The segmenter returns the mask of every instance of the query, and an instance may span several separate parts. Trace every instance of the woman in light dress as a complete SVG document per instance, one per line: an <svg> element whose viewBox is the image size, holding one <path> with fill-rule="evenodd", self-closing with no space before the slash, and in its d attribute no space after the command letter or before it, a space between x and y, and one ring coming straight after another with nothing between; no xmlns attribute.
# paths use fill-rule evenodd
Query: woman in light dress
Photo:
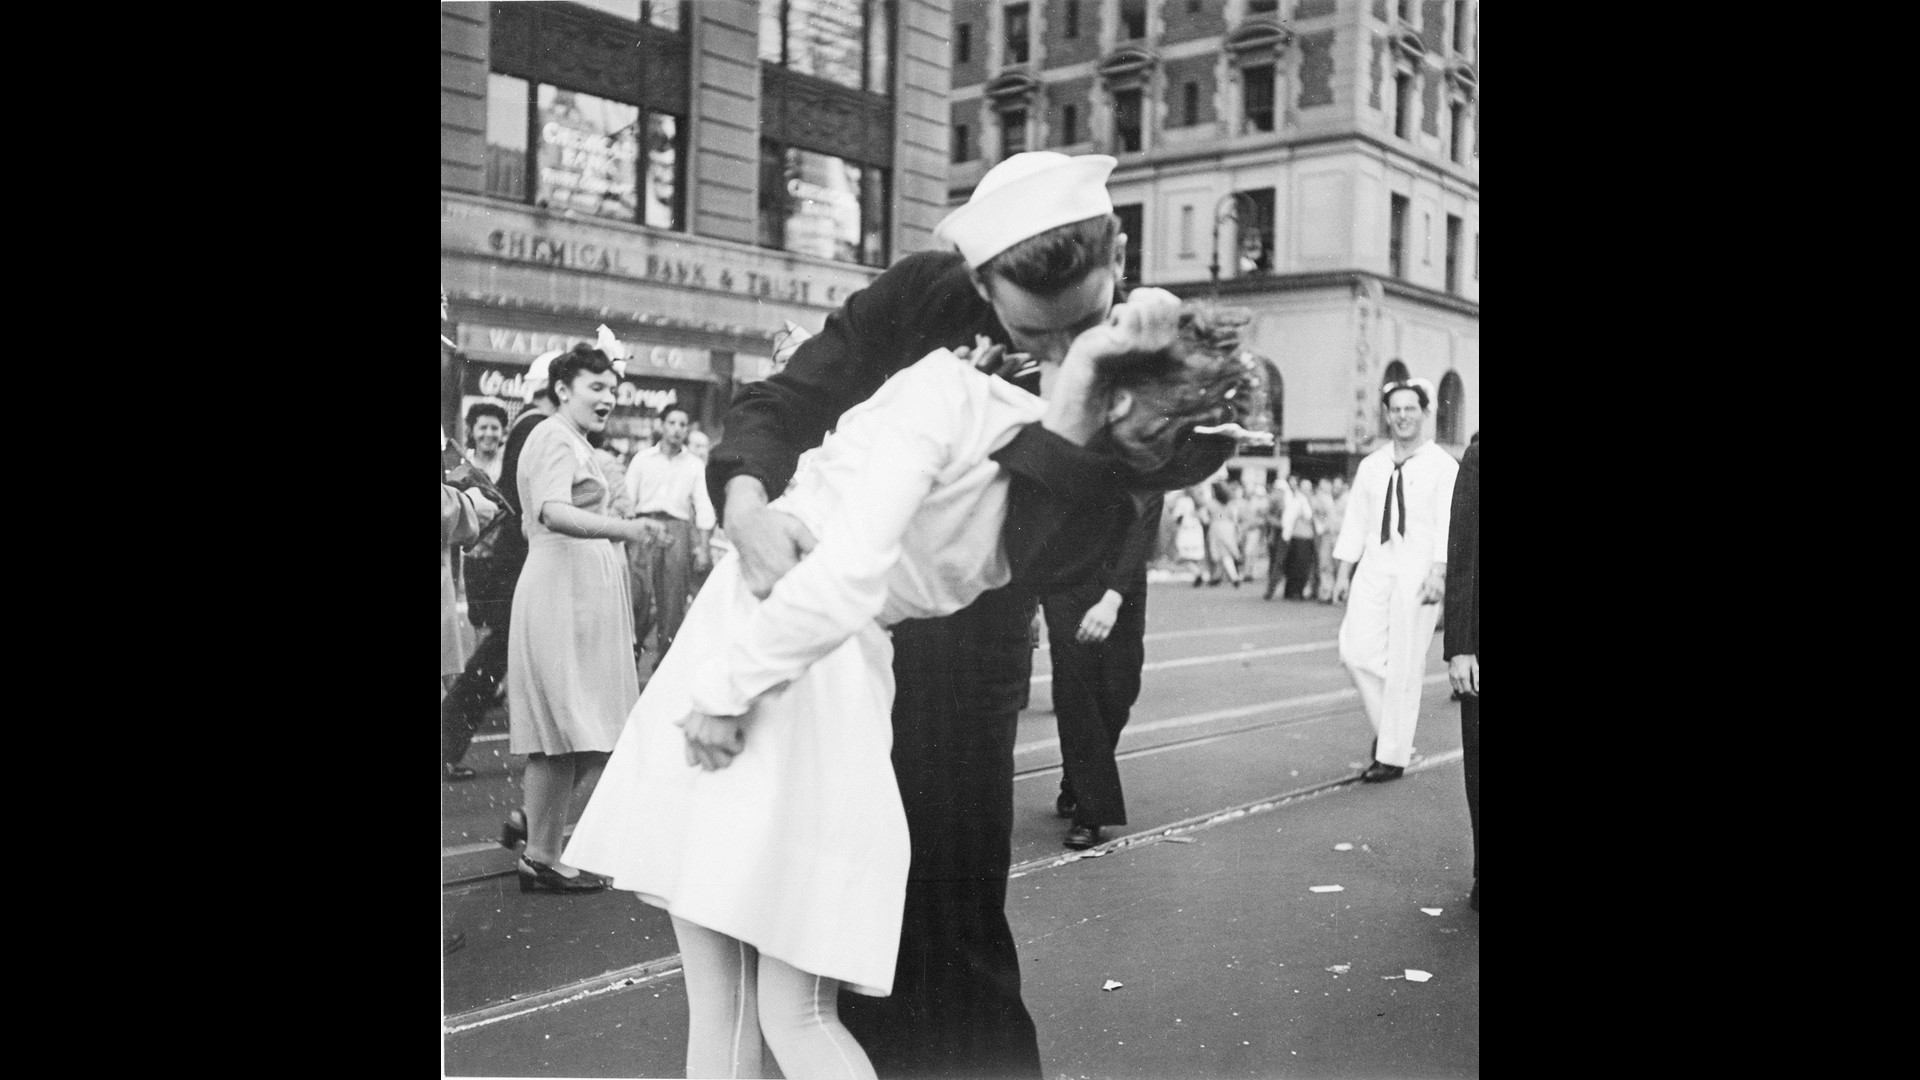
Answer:
<svg viewBox="0 0 1920 1080"><path fill-rule="evenodd" d="M563 834L576 790L598 777L639 694L626 566L619 544L639 540L644 523L615 517L612 485L596 457L588 435L605 430L618 378L607 355L583 342L551 361L547 375L559 410L528 435L517 464L517 478L529 551L512 598L507 677L511 753L527 755L523 809L511 812L501 839L509 847L526 842L518 868L521 889L528 892L590 892L605 888L607 881L562 862Z"/></svg>
<svg viewBox="0 0 1920 1080"><path fill-rule="evenodd" d="M803 520L819 544L760 601L743 585L736 554L721 560L689 611L679 641L652 677L566 850L566 859L671 912L689 996L688 1075L757 1075L762 1034L787 1077L874 1076L866 1055L837 1018L837 990L885 997L893 982L909 861L908 831L891 763L892 647L886 627L900 620L950 615L1011 578L1000 537L1008 502L1008 478L989 455L1034 422L1146 471L1167 459L1179 437L1198 424L1235 417L1245 378L1233 342L1245 316L1188 309L1162 290L1141 289L1073 343L1045 401L941 348L895 375L868 400L847 411L822 446L803 455L790 485L773 505Z"/></svg>

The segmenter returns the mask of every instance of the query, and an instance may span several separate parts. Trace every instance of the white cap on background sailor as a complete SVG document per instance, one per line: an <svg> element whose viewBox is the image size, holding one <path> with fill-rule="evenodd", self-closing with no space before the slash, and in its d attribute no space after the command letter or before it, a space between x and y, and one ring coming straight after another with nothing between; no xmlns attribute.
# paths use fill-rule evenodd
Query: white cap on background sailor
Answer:
<svg viewBox="0 0 1920 1080"><path fill-rule="evenodd" d="M531 363L523 381L522 396L524 402L531 403L538 392L548 389L548 373L551 362L563 354L563 350L551 350L535 358Z"/></svg>
<svg viewBox="0 0 1920 1080"><path fill-rule="evenodd" d="M1102 154L1071 156L1052 151L1035 151L1015 154L990 169L978 183L967 203L948 214L934 229L935 240L955 246L974 269L1015 244L1053 228L1112 213L1112 201L1105 185L1118 160Z"/></svg>

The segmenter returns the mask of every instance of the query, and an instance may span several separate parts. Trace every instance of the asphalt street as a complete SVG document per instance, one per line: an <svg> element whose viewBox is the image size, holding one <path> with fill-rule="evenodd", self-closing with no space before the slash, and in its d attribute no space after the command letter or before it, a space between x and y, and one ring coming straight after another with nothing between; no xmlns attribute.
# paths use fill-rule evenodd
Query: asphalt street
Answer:
<svg viewBox="0 0 1920 1080"><path fill-rule="evenodd" d="M1119 747L1130 821L1093 852L1070 852L1059 843L1067 825L1051 812L1060 772L1045 645L1037 652L1031 706L1021 717L1016 757L1014 871L1007 905L1026 973L1023 995L1037 1023L1048 1077L1470 1077L1478 1074L1478 915L1466 907L1473 853L1461 777L1457 706L1449 702L1437 634L1431 650L1414 766L1403 779L1373 786L1354 783L1372 735L1334 647L1341 609L1310 602L1261 599L1261 586L1200 588L1173 582L1150 588L1144 689ZM519 761L506 753L504 711L495 710L466 759L480 778L443 786L442 879L445 929L466 939L443 963L444 1054L447 1075L553 1077L682 1076L685 1014L673 937L664 913L618 891L577 897L520 894L509 854L493 842L505 812L518 804Z"/></svg>

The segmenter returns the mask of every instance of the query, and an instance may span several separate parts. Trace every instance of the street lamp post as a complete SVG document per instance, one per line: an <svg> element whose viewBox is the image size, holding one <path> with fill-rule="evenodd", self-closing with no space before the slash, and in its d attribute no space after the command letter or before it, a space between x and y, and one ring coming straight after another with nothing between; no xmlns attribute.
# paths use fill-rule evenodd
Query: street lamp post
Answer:
<svg viewBox="0 0 1920 1080"><path fill-rule="evenodd" d="M1232 219L1236 226L1236 247L1244 247L1240 226L1244 223L1250 224L1257 233L1261 226L1261 209L1250 193L1236 192L1222 197L1216 204L1213 219L1211 262L1210 267L1213 294L1217 299L1219 292L1220 269L1219 252L1220 227L1223 221ZM1240 208L1243 201L1249 209L1243 214Z"/></svg>

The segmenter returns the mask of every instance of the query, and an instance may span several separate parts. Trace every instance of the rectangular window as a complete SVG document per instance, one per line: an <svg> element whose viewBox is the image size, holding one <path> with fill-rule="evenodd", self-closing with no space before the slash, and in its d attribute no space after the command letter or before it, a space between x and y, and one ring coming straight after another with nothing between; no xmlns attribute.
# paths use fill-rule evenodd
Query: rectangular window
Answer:
<svg viewBox="0 0 1920 1080"><path fill-rule="evenodd" d="M1393 277L1406 278L1404 258L1405 236L1407 225L1406 219L1409 202L1406 197L1395 194L1390 196L1389 271Z"/></svg>
<svg viewBox="0 0 1920 1080"><path fill-rule="evenodd" d="M1278 0L1249 0L1247 9L1251 13L1270 12L1278 10Z"/></svg>
<svg viewBox="0 0 1920 1080"><path fill-rule="evenodd" d="M953 163L963 163L972 159L970 148L971 144L971 134L969 125L963 124L956 124L953 131L952 158Z"/></svg>
<svg viewBox="0 0 1920 1080"><path fill-rule="evenodd" d="M649 112L647 116L646 171L643 180L643 224L664 229L680 230L685 220L685 125L674 115Z"/></svg>
<svg viewBox="0 0 1920 1080"><path fill-rule="evenodd" d="M1026 150L1026 111L1021 109L1010 109L1001 113L1001 131L1002 137L1001 160Z"/></svg>
<svg viewBox="0 0 1920 1080"><path fill-rule="evenodd" d="M954 42L954 62L956 66L970 63L971 43L971 24L963 23L957 26Z"/></svg>
<svg viewBox="0 0 1920 1080"><path fill-rule="evenodd" d="M531 98L527 80L491 72L488 77L487 128L485 168L485 190L488 195L526 203L532 197L528 185L528 158Z"/></svg>
<svg viewBox="0 0 1920 1080"><path fill-rule="evenodd" d="M1462 103L1454 102L1450 108L1451 148L1453 162L1464 165L1466 161L1466 141L1467 135L1465 123L1466 109Z"/></svg>
<svg viewBox="0 0 1920 1080"><path fill-rule="evenodd" d="M1183 89L1183 116L1184 126L1193 126L1199 124L1199 85L1195 82L1186 82Z"/></svg>
<svg viewBox="0 0 1920 1080"><path fill-rule="evenodd" d="M762 149L759 239L762 246L839 261L875 266L886 265L887 170L763 140Z"/></svg>
<svg viewBox="0 0 1920 1080"><path fill-rule="evenodd" d="M1445 287L1449 293L1459 293L1458 268L1463 221L1459 216L1447 215L1446 226Z"/></svg>
<svg viewBox="0 0 1920 1080"><path fill-rule="evenodd" d="M1005 8L1005 62L1011 64L1027 63L1029 55L1029 8L1027 4L1016 4Z"/></svg>
<svg viewBox="0 0 1920 1080"><path fill-rule="evenodd" d="M1118 148L1124 152L1136 152L1140 150L1142 129L1141 90L1136 88L1116 92L1114 96L1115 138Z"/></svg>
<svg viewBox="0 0 1920 1080"><path fill-rule="evenodd" d="M1120 0L1120 16L1125 39L1137 39L1146 37L1147 9L1146 0Z"/></svg>
<svg viewBox="0 0 1920 1080"><path fill-rule="evenodd" d="M1076 105L1069 104L1063 107L1063 119L1061 145L1070 145L1079 141L1078 132L1078 111Z"/></svg>
<svg viewBox="0 0 1920 1080"><path fill-rule="evenodd" d="M1412 19L1412 9L1413 5L1412 0L1398 0L1397 5L1397 14L1399 19L1410 23Z"/></svg>
<svg viewBox="0 0 1920 1080"><path fill-rule="evenodd" d="M639 185L640 110L634 106L544 84L538 86L535 205L552 210L633 221L638 219Z"/></svg>
<svg viewBox="0 0 1920 1080"><path fill-rule="evenodd" d="M1396 108L1395 133L1399 138L1411 140L1414 100L1413 92L1414 78L1410 73L1401 72L1395 74L1395 94Z"/></svg>
<svg viewBox="0 0 1920 1080"><path fill-rule="evenodd" d="M887 21L885 0L762 0L759 57L763 61L843 85L880 94L890 93L890 32L873 24Z"/></svg>
<svg viewBox="0 0 1920 1080"><path fill-rule="evenodd" d="M1274 130L1274 67L1270 65L1243 68L1244 98L1244 112L1247 131L1270 132Z"/></svg>
<svg viewBox="0 0 1920 1080"><path fill-rule="evenodd" d="M1065 7L1063 36L1068 39L1077 38L1079 33L1079 0L1066 0Z"/></svg>
<svg viewBox="0 0 1920 1080"><path fill-rule="evenodd" d="M1142 208L1140 204L1114 206L1113 211L1120 223L1118 231L1127 238L1123 267L1123 280L1128 286L1140 285L1143 262L1144 236Z"/></svg>
<svg viewBox="0 0 1920 1080"><path fill-rule="evenodd" d="M1454 24L1453 47L1456 52L1463 53L1467 52L1467 33L1468 25L1467 12L1468 6L1466 0L1457 0L1453 6L1454 14Z"/></svg>
<svg viewBox="0 0 1920 1080"><path fill-rule="evenodd" d="M1275 241L1275 192L1273 187L1237 193L1234 201L1239 248L1237 263L1239 274L1272 272Z"/></svg>
<svg viewBox="0 0 1920 1080"><path fill-rule="evenodd" d="M1422 259L1423 265L1431 265L1432 245L1431 213L1423 213L1423 242Z"/></svg>
<svg viewBox="0 0 1920 1080"><path fill-rule="evenodd" d="M1179 257L1184 258L1194 257L1193 236L1194 206L1184 204L1181 208L1180 224Z"/></svg>

